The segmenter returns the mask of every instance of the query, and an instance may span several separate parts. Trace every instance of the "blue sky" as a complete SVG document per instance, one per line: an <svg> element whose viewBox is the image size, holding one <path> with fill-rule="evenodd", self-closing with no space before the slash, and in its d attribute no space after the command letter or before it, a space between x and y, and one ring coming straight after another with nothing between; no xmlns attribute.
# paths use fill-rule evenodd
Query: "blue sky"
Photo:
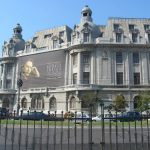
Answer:
<svg viewBox="0 0 150 150"><path fill-rule="evenodd" d="M89 5L93 12L93 19L96 24L104 25L107 24L107 19L110 17L116 17L139 18L150 18L150 13L149 8L150 4L150 0L1 0L0 3L0 47L2 47L4 40L8 40L12 36L13 32L13 27L18 23L20 23L23 29L23 38L26 40L30 39L34 34L37 31L49 28L51 28L63 25L67 25L71 27L80 22L81 10L85 5ZM1 55L1 48L0 50L0 57Z"/></svg>

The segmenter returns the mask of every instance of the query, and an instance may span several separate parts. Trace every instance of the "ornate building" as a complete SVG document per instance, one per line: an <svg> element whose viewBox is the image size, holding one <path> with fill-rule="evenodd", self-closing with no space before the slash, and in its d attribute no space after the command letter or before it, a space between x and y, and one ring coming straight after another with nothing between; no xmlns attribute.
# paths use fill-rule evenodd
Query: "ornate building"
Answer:
<svg viewBox="0 0 150 150"><path fill-rule="evenodd" d="M22 37L22 28L19 24L13 29L14 33L11 39L4 43L2 50L2 57L0 61L0 80L1 78L0 103L1 107L5 107L14 110L17 108L17 103L19 102L21 108L25 110L41 110L45 111L64 110L78 111L87 107L86 103L83 98L84 95L91 93L91 100L93 95L95 95L103 101L106 106L112 103L112 101L117 95L122 94L128 102L128 109L132 109L136 108L136 101L138 98L139 91L149 91L150 83L150 19L130 18L109 18L107 25L97 25L93 22L92 15L92 10L86 5L81 12L81 20L79 24L75 25L73 29L66 26L44 30L37 32L32 39L28 41L24 41ZM18 77L23 80L23 85L20 90L20 94L18 94L17 81ZM99 102L95 101L96 104L99 112Z"/></svg>

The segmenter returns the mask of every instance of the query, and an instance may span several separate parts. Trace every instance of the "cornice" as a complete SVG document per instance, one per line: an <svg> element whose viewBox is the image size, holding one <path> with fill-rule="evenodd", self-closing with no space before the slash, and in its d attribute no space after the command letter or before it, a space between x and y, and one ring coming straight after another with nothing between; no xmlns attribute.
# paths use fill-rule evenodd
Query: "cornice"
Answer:
<svg viewBox="0 0 150 150"><path fill-rule="evenodd" d="M95 44L89 43L91 44L81 44L73 45L69 47L68 46L68 51L70 51L74 49L78 49L89 48L87 49L94 48L114 48L112 49L117 48L139 48L146 49L150 48L150 44L122 44L118 43L120 44L116 43L110 43L112 44L108 43L110 44L107 43L103 44L105 43L101 44Z"/></svg>
<svg viewBox="0 0 150 150"><path fill-rule="evenodd" d="M4 63L8 63L16 61L18 59L15 57L2 57L4 58L0 58L0 62Z"/></svg>

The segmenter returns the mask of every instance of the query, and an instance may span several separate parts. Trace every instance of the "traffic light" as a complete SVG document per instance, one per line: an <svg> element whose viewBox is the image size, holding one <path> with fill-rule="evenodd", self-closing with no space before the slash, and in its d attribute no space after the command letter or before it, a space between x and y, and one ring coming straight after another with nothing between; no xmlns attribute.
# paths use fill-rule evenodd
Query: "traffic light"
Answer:
<svg viewBox="0 0 150 150"><path fill-rule="evenodd" d="M17 83L18 88L22 87L23 83L23 82L20 78L19 80L18 78Z"/></svg>

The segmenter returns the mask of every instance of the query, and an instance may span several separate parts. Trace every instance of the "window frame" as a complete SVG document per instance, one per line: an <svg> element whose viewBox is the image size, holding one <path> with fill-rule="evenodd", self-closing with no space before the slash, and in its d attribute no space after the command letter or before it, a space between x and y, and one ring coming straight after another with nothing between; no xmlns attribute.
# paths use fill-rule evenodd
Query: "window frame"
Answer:
<svg viewBox="0 0 150 150"><path fill-rule="evenodd" d="M122 41L122 33L116 33L116 41L117 43L121 43Z"/></svg>
<svg viewBox="0 0 150 150"><path fill-rule="evenodd" d="M123 62L123 53L119 51L117 52L116 53L116 64L122 64ZM120 56L118 55L121 54Z"/></svg>
<svg viewBox="0 0 150 150"><path fill-rule="evenodd" d="M134 52L132 53L132 57L133 57L133 64L139 64L140 60L139 52ZM138 55L136 56L137 53ZM137 57L138 56L138 57Z"/></svg>
<svg viewBox="0 0 150 150"><path fill-rule="evenodd" d="M84 38L84 42L86 43L90 41L90 34L89 33L85 33L83 34Z"/></svg>
<svg viewBox="0 0 150 150"><path fill-rule="evenodd" d="M140 85L140 81L141 83L140 78L140 72L134 72L133 75L134 81L134 85Z"/></svg>
<svg viewBox="0 0 150 150"><path fill-rule="evenodd" d="M123 85L123 72L116 72L116 84L119 85Z"/></svg>
<svg viewBox="0 0 150 150"><path fill-rule="evenodd" d="M73 73L73 84L77 84L77 73Z"/></svg>
<svg viewBox="0 0 150 150"><path fill-rule="evenodd" d="M90 84L90 72L83 72L83 84Z"/></svg>

